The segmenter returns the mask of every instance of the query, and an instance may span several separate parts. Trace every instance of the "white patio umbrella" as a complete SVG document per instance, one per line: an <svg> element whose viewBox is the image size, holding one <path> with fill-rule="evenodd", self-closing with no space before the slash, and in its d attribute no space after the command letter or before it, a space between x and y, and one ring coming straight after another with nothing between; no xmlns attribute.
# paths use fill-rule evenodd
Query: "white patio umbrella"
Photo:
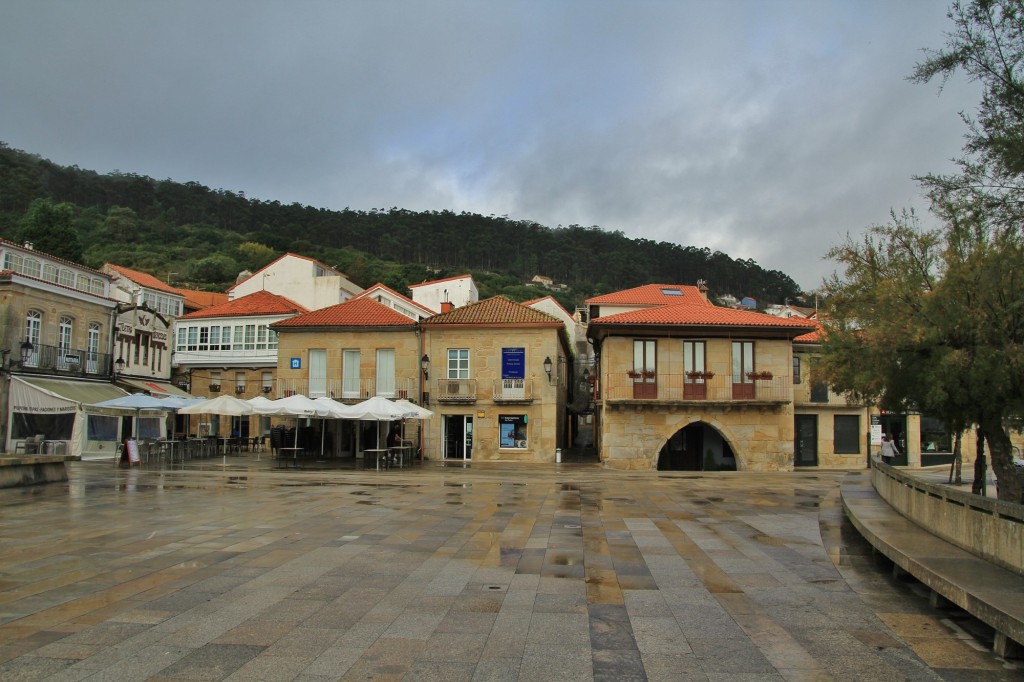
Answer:
<svg viewBox="0 0 1024 682"><path fill-rule="evenodd" d="M104 401L92 405L93 407L135 410L135 420L133 424L134 437L138 438L138 423L142 411L174 411L177 407L164 401L165 399L154 397L144 393L136 393Z"/></svg>
<svg viewBox="0 0 1024 682"><path fill-rule="evenodd" d="M362 420L383 421L395 421L416 416L416 412L400 405L382 396L375 396L351 406L349 418ZM377 437L378 448L380 435L378 430Z"/></svg>
<svg viewBox="0 0 1024 682"><path fill-rule="evenodd" d="M212 414L234 416L250 415L254 412L252 405L243 400L224 394L212 399L199 401L178 410L180 414Z"/></svg>
<svg viewBox="0 0 1024 682"><path fill-rule="evenodd" d="M274 416L311 417L317 416L326 417L329 411L326 406L318 404L308 397L301 394L293 394L293 395L274 400L269 400L264 403L251 403L255 413ZM296 423L294 447L297 448L299 426Z"/></svg>
<svg viewBox="0 0 1024 682"><path fill-rule="evenodd" d="M324 455L325 424L326 418L339 419L350 418L351 406L339 402L330 397L322 396L312 401L325 408L329 411L326 417L322 417L321 434L321 456Z"/></svg>
<svg viewBox="0 0 1024 682"><path fill-rule="evenodd" d="M422 407L405 399L401 399L393 402L397 405L412 412L415 412L415 416L409 416L405 418L420 419L428 419L434 416L434 412L428 409Z"/></svg>

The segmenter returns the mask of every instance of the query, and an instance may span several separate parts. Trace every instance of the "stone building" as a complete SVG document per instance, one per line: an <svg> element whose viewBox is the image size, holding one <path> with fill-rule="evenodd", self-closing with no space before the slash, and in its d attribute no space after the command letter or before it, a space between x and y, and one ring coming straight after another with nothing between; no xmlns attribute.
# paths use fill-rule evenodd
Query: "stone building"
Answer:
<svg viewBox="0 0 1024 682"><path fill-rule="evenodd" d="M423 321L424 355L421 359L428 382L423 403L438 415L425 423L425 453L430 457L460 460L506 460L530 462L555 462L557 450L566 445L566 402L571 376L571 350L563 321L551 315L499 296L443 312Z"/></svg>
<svg viewBox="0 0 1024 682"><path fill-rule="evenodd" d="M763 471L793 469L793 338L813 330L814 324L805 320L778 318L754 312L722 308L709 303L700 288L682 285L653 284L590 299L589 335L598 358L596 393L596 442L602 462L610 468L631 469L717 470L730 468Z"/></svg>

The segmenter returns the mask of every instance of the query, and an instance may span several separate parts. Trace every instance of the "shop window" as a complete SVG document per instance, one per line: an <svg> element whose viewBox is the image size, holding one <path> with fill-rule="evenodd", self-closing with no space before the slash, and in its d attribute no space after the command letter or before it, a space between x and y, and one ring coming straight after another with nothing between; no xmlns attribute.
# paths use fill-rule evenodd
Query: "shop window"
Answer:
<svg viewBox="0 0 1024 682"><path fill-rule="evenodd" d="M921 450L923 454L952 453L952 437L947 427L940 419L923 416L920 419L920 436Z"/></svg>
<svg viewBox="0 0 1024 682"><path fill-rule="evenodd" d="M527 415L499 415L498 419L499 425L499 447L511 449L526 449L528 445Z"/></svg>

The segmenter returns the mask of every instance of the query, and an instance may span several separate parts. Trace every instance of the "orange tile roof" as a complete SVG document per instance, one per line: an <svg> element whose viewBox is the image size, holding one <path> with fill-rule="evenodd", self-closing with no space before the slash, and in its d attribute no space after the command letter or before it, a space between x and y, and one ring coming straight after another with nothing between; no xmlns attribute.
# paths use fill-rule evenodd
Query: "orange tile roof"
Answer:
<svg viewBox="0 0 1024 682"><path fill-rule="evenodd" d="M684 303L694 305L711 306L696 286L673 284L650 284L642 286L593 297L585 301L588 305L613 304L663 306ZM683 295L666 295L662 290L677 290Z"/></svg>
<svg viewBox="0 0 1024 682"><path fill-rule="evenodd" d="M269 315L300 314L307 312L306 308L286 298L261 289L253 293L228 302L184 315L178 319L185 320L218 317L231 317Z"/></svg>
<svg viewBox="0 0 1024 682"><path fill-rule="evenodd" d="M503 295L490 298L435 315L423 321L424 326L447 325L474 325L491 326L495 325L512 326L563 326L562 321L546 313L512 301Z"/></svg>
<svg viewBox="0 0 1024 682"><path fill-rule="evenodd" d="M819 323L814 331L798 336L792 340L796 343L820 343L822 340L822 328Z"/></svg>
<svg viewBox="0 0 1024 682"><path fill-rule="evenodd" d="M181 295L179 290L169 285L150 274L138 271L109 263L103 265L133 282L147 288L157 290L176 295Z"/></svg>
<svg viewBox="0 0 1024 682"><path fill-rule="evenodd" d="M471 280L472 276L468 273L466 274L460 275L424 282L417 284L413 284L409 285L410 289L439 283L459 279L470 278Z"/></svg>
<svg viewBox="0 0 1024 682"><path fill-rule="evenodd" d="M749 327L811 330L815 327L814 323L802 318L780 318L757 312L707 305L677 304L618 313L593 319L591 323L595 325L658 325L734 327Z"/></svg>
<svg viewBox="0 0 1024 682"><path fill-rule="evenodd" d="M275 329L293 327L415 327L417 322L370 298L355 298L348 301L277 322L272 325Z"/></svg>
<svg viewBox="0 0 1024 682"><path fill-rule="evenodd" d="M184 289L178 289L177 292L185 297L185 306L194 309L203 309L228 302L230 300L228 294L224 293Z"/></svg>

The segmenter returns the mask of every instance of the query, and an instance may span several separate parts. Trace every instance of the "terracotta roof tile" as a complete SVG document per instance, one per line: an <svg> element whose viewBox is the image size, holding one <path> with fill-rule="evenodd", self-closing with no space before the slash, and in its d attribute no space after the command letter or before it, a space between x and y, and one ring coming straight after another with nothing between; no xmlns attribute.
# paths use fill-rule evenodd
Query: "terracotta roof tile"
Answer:
<svg viewBox="0 0 1024 682"><path fill-rule="evenodd" d="M698 305L678 304L625 312L597 318L591 321L596 325L665 325L698 326L753 327L765 328L810 329L814 327L814 323L802 318L780 318L755 312L708 305Z"/></svg>
<svg viewBox="0 0 1024 682"><path fill-rule="evenodd" d="M261 290L228 302L184 315L178 319L188 320L204 318L270 315L299 314L306 313L307 309L286 298L267 291Z"/></svg>
<svg viewBox="0 0 1024 682"><path fill-rule="evenodd" d="M161 291L180 296L181 292L177 289L169 285L150 274L128 268L110 263L107 263L103 266L138 284L147 288Z"/></svg>
<svg viewBox="0 0 1024 682"><path fill-rule="evenodd" d="M614 304L663 306L684 303L694 305L708 306L712 305L704 297L696 286L673 284L649 284L642 286L597 296L586 300L587 305ZM678 291L680 294L666 294L665 291Z"/></svg>
<svg viewBox="0 0 1024 682"><path fill-rule="evenodd" d="M417 322L370 298L355 298L348 301L274 323L273 328L304 327L414 327Z"/></svg>
<svg viewBox="0 0 1024 682"><path fill-rule="evenodd" d="M185 297L185 306L196 309L203 309L226 303L230 300L228 294L224 293L184 289L177 289L178 293Z"/></svg>
<svg viewBox="0 0 1024 682"><path fill-rule="evenodd" d="M822 340L822 329L819 324L814 331L798 336L793 339L794 343L820 343Z"/></svg>
<svg viewBox="0 0 1024 682"><path fill-rule="evenodd" d="M423 321L424 326L443 325L511 325L515 326L538 325L562 326L562 322L553 316L513 301L503 296L496 296L481 301L440 313Z"/></svg>

